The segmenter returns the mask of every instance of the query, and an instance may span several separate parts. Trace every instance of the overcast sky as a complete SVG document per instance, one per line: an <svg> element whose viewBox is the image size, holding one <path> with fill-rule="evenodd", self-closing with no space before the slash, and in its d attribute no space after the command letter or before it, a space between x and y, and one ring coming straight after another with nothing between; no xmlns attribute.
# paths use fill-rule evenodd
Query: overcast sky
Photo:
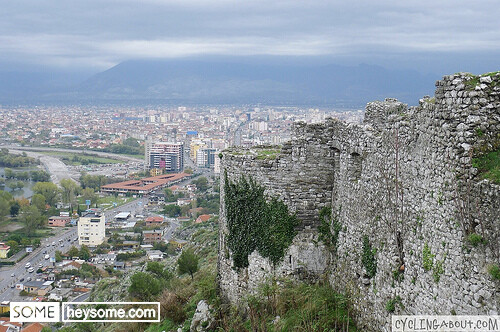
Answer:
<svg viewBox="0 0 500 332"><path fill-rule="evenodd" d="M379 0L375 1L267 0L145 0L138 1L117 0L2 0L0 10L0 66L16 64L22 66L37 65L98 70L106 69L124 60L143 58L168 58L198 55L266 55L319 56L336 61L380 64L386 66L393 64L427 66L431 68L456 62L466 70L488 68L499 71L500 37L500 6L498 0L463 1L459 0Z"/></svg>

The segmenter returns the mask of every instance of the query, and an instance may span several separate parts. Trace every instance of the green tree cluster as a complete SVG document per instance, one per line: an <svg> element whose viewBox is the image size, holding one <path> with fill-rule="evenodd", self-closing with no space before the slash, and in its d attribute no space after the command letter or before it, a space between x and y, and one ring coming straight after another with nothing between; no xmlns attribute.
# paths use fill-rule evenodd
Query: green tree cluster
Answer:
<svg viewBox="0 0 500 332"><path fill-rule="evenodd" d="M24 152L20 155L10 154L7 148L2 148L0 151L0 166L5 167L24 167L32 165L36 165L39 164L38 159L30 157Z"/></svg>
<svg viewBox="0 0 500 332"><path fill-rule="evenodd" d="M21 208L19 216L19 220L25 225L25 231L27 235L32 235L45 224L47 218L41 214L40 210L34 205L28 205L30 206L25 206Z"/></svg>
<svg viewBox="0 0 500 332"><path fill-rule="evenodd" d="M165 205L164 210L163 208L163 213L169 217L176 217L180 215L181 213L181 209L178 205L172 204L168 204L170 205Z"/></svg>
<svg viewBox="0 0 500 332"><path fill-rule="evenodd" d="M164 191L165 195L165 202L176 202L178 198L183 198L184 196L184 194L182 192L177 194L173 194L172 190L168 188L167 187Z"/></svg>
<svg viewBox="0 0 500 332"><path fill-rule="evenodd" d="M34 185L32 189L34 193L39 194L44 196L47 204L51 206L55 206L57 204L59 197L60 192L59 189L56 184L55 184L51 182L39 182Z"/></svg>
<svg viewBox="0 0 500 332"><path fill-rule="evenodd" d="M192 180L192 184L195 184L197 188L200 192L204 192L209 188L208 181L206 177L201 176L201 177L198 178L194 180Z"/></svg>

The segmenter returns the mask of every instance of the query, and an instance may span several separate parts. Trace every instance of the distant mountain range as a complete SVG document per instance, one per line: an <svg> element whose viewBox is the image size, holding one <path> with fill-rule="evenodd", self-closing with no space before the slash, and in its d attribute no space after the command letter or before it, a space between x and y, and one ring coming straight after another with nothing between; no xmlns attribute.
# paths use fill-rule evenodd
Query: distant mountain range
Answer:
<svg viewBox="0 0 500 332"><path fill-rule="evenodd" d="M435 81L438 77L420 74L416 71L390 70L382 67L369 65L349 66L285 62L263 63L239 61L235 58L224 61L211 59L134 60L124 62L84 80L80 75L66 76L62 73L0 73L0 103L18 104L31 103L62 104L142 104L146 105L163 104L183 105L198 104L238 104L331 106L348 108L361 107L370 101L393 97L410 104L416 104L423 95L433 94Z"/></svg>

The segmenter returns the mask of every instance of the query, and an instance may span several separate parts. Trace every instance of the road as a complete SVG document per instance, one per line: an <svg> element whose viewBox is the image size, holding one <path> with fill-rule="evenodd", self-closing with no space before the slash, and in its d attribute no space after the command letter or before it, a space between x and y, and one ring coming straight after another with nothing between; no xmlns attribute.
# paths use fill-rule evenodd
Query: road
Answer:
<svg viewBox="0 0 500 332"><path fill-rule="evenodd" d="M178 222L171 220L169 221L169 225L164 234L164 239L167 244L172 238L172 236L175 231L180 225Z"/></svg>
<svg viewBox="0 0 500 332"><path fill-rule="evenodd" d="M19 290L10 287L14 284L23 283L19 280L24 279L25 283L30 276L35 281L37 277L36 271L41 263L41 267L53 264L44 258L46 254L50 257L55 257L55 251L58 250L65 252L73 245L78 246L78 241L74 241L77 237L77 227L72 227L42 241L41 246L35 250L20 262L13 266L5 266L0 269L0 301L12 301L16 299L21 301L26 299L19 296ZM142 212L144 206L148 200L147 198L140 198L126 204L104 212L106 219L111 220L118 212L128 211L133 214ZM29 262L35 270L31 274L25 266Z"/></svg>
<svg viewBox="0 0 500 332"><path fill-rule="evenodd" d="M45 255L49 255L51 257L55 257L55 251L59 250L63 252L67 251L71 246L78 243L74 241L77 236L77 227L73 227L54 236L42 241L41 246L35 250L20 262L14 266L2 267L0 270L0 301L11 301L18 296L19 292L20 291L10 286L17 283L23 283L19 280L24 279L25 283L29 277L36 281L37 276L36 271L41 263L41 267L51 265L48 259L45 259ZM29 262L36 272L30 273L25 266Z"/></svg>
<svg viewBox="0 0 500 332"><path fill-rule="evenodd" d="M104 211L105 219L108 220L113 220L114 216L119 213L122 212L131 212L132 215L137 214L142 214L144 207L148 202L148 198L144 197L142 197L110 210Z"/></svg>

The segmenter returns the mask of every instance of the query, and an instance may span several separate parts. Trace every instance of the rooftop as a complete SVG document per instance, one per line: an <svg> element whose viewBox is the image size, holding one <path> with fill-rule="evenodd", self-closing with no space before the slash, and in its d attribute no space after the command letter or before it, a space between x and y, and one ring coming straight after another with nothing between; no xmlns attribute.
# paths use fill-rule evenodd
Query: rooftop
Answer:
<svg viewBox="0 0 500 332"><path fill-rule="evenodd" d="M190 176L190 174L184 173L177 173L175 174L167 174L151 177L146 178L139 180L132 180L116 183L101 186L102 190L118 190L141 191L150 191L160 186L162 186L174 181Z"/></svg>

